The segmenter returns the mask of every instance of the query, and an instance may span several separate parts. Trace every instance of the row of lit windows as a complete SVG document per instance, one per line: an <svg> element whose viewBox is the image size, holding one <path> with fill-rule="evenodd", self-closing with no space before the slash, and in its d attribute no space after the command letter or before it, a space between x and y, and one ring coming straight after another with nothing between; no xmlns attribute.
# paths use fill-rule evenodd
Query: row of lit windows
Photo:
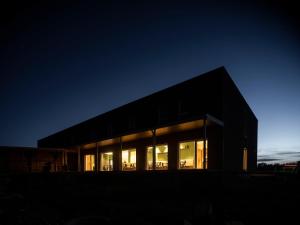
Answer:
<svg viewBox="0 0 300 225"><path fill-rule="evenodd" d="M204 141L190 141L179 143L179 147L178 166L179 169L204 169L204 159L206 161L205 168L207 168L208 164L208 150L207 150L204 158ZM155 161L155 166L154 166L156 170L168 170L168 145L156 145L154 149L152 145L151 147L147 147L146 162L146 170L153 170L153 161ZM136 170L136 149L130 149L122 150L122 167L121 167L123 171L132 171ZM113 152L104 152L106 153L101 153L100 168L101 171L113 171ZM95 171L95 155L90 154L84 156L84 171ZM208 147L208 143L206 140L206 150Z"/></svg>

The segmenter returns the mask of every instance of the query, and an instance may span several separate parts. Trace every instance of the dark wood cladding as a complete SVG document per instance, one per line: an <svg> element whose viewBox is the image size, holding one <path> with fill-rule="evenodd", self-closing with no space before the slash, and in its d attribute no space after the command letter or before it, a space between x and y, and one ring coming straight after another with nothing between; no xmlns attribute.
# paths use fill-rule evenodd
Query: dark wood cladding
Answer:
<svg viewBox="0 0 300 225"><path fill-rule="evenodd" d="M223 67L215 70L155 93L120 107L76 125L42 139L38 141L38 146L45 147L64 147L75 146L100 140L105 139L140 130L152 129L158 126L186 119L207 113L213 115L218 118L221 118L222 114L221 102L222 98L221 87L222 78L226 73Z"/></svg>
<svg viewBox="0 0 300 225"><path fill-rule="evenodd" d="M209 115L223 122L223 126L208 126L209 132L209 168L214 169L223 169L232 171L241 170L243 161L243 149L247 148L248 154L248 168L251 170L256 168L257 158L257 119L224 67L221 67L214 70L160 91L127 104L76 125L54 134L39 140L38 147L55 148L72 148L82 146L86 144L93 143L134 133L166 126L191 120ZM143 153L140 149L140 155L137 156L138 163L137 167L141 169L145 166L140 164L145 162ZM175 162L170 164L170 169L175 169L175 165L176 155L170 151L170 160ZM168 144L175 146L179 139L174 136L167 139ZM140 141L134 143L137 147ZM139 148L146 147L141 145ZM174 148L175 153L178 150Z"/></svg>

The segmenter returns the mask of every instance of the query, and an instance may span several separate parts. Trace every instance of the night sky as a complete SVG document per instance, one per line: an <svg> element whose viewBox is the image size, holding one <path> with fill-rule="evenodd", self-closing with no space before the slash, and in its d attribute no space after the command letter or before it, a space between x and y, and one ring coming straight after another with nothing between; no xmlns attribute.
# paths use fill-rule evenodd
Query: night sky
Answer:
<svg viewBox="0 0 300 225"><path fill-rule="evenodd" d="M0 145L9 146L36 146L36 141L41 138L141 97L221 66L225 66L259 120L258 151L260 161L300 160L300 30L299 7L290 1L143 1L125 1L38 1L31 3L27 1L9 1L10 5L1 5L0 66Z"/></svg>

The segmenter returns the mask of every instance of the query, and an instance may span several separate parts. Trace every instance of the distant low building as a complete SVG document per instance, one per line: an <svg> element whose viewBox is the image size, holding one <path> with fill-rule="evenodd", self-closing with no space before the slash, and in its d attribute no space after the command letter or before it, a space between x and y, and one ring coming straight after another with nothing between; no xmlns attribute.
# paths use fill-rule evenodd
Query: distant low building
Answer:
<svg viewBox="0 0 300 225"><path fill-rule="evenodd" d="M71 152L64 149L42 148L20 147L14 147L0 146L0 172L11 172L15 173L26 172L54 172L61 171L67 168L62 167L67 164L64 161L64 155L69 154Z"/></svg>
<svg viewBox="0 0 300 225"><path fill-rule="evenodd" d="M71 170L86 171L131 171L162 170L221 170L232 171L255 170L257 161L257 119L225 69L222 67L142 98L44 138L38 141L38 148L61 149L62 165Z"/></svg>

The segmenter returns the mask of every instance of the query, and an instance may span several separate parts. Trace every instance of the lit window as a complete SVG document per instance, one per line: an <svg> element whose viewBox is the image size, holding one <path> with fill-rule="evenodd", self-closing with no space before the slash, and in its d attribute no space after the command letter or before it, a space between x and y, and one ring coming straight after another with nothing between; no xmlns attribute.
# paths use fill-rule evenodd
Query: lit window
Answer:
<svg viewBox="0 0 300 225"><path fill-rule="evenodd" d="M123 150L122 153L122 170L127 171L137 170L136 169L136 149L131 149L127 150Z"/></svg>
<svg viewBox="0 0 300 225"><path fill-rule="evenodd" d="M146 161L147 161L146 165L146 169L148 170L152 170L153 168L153 147L148 147L147 150L147 154Z"/></svg>
<svg viewBox="0 0 300 225"><path fill-rule="evenodd" d="M155 146L155 169L160 170L164 170L168 169L168 146L166 145L157 145L159 146ZM153 148L152 146L147 148L147 170L151 170L153 165Z"/></svg>
<svg viewBox="0 0 300 225"><path fill-rule="evenodd" d="M186 142L181 142L179 145L179 169L195 169L195 168L199 169L203 169L204 167L204 141L190 141ZM208 142L206 140L206 165L205 167L207 170L208 166L208 145L207 147Z"/></svg>
<svg viewBox="0 0 300 225"><path fill-rule="evenodd" d="M243 170L246 171L247 171L248 161L247 148L244 148L243 151Z"/></svg>
<svg viewBox="0 0 300 225"><path fill-rule="evenodd" d="M204 141L197 141L197 169L204 169ZM206 147L205 162L206 162L205 165L205 169L209 168L208 167L208 141L206 141Z"/></svg>
<svg viewBox="0 0 300 225"><path fill-rule="evenodd" d="M101 171L112 171L113 169L113 152L107 152L105 153L101 153Z"/></svg>
<svg viewBox="0 0 300 225"><path fill-rule="evenodd" d="M189 142L184 142L180 143L179 148L179 168L182 169L191 169L195 168L195 142L193 141Z"/></svg>
<svg viewBox="0 0 300 225"><path fill-rule="evenodd" d="M95 155L85 155L84 158L84 171L94 171L95 169Z"/></svg>

